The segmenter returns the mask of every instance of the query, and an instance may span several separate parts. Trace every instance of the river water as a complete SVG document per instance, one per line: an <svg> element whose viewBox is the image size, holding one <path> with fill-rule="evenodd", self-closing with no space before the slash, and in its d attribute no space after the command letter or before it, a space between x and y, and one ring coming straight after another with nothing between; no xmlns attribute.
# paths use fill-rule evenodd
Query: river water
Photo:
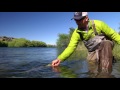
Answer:
<svg viewBox="0 0 120 90"><path fill-rule="evenodd" d="M56 48L43 48L39 47L31 48L13 48L1 47L0 50L0 78L93 78L89 72L88 67L88 65L85 59L77 59L69 60L69 59L62 63L61 63L59 67L54 68L47 65L50 63L57 57L58 53L58 49ZM111 75L107 77L114 78L120 78L120 61L118 61L114 64L113 65L113 69Z"/></svg>

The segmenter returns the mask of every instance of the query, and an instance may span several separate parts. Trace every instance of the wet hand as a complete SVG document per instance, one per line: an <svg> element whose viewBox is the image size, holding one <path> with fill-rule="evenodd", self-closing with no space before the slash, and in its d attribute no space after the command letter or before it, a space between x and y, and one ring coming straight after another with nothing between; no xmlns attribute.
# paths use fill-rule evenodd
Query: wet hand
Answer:
<svg viewBox="0 0 120 90"><path fill-rule="evenodd" d="M52 61L52 65L53 67L58 66L59 66L59 65L61 61L58 59Z"/></svg>

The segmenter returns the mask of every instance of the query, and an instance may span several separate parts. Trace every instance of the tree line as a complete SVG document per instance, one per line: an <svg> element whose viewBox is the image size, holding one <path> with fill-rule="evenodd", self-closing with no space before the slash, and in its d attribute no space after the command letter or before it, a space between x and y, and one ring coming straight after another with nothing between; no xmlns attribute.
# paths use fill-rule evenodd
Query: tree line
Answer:
<svg viewBox="0 0 120 90"><path fill-rule="evenodd" d="M15 38L10 41L4 40L0 40L0 47L55 47L55 45L46 44L45 42L41 41L34 41L36 40L31 41L24 38Z"/></svg>

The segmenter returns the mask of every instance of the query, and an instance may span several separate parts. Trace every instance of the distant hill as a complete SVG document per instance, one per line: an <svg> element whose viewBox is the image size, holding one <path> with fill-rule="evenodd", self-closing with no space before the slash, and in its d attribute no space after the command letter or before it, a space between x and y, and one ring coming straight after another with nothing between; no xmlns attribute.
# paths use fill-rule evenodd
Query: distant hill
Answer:
<svg viewBox="0 0 120 90"><path fill-rule="evenodd" d="M0 41L11 41L16 38L13 37L9 37L5 36L0 36Z"/></svg>

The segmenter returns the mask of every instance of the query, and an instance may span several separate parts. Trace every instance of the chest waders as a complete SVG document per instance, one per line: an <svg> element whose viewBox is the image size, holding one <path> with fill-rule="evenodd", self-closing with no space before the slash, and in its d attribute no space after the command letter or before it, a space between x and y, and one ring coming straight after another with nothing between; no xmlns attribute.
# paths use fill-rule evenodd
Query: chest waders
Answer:
<svg viewBox="0 0 120 90"><path fill-rule="evenodd" d="M99 35L98 34L95 27L94 21L92 19L92 25L94 30L95 36L95 37L86 41L85 39L84 41L82 34L80 33L81 40L85 43L84 44L88 50L88 54L87 59L89 63L89 68L90 68L89 70L93 73L97 73L95 72L99 73L97 72L103 73L103 72L107 73L111 73L112 69L112 63L113 57L112 50L114 45L112 41L102 33Z"/></svg>

